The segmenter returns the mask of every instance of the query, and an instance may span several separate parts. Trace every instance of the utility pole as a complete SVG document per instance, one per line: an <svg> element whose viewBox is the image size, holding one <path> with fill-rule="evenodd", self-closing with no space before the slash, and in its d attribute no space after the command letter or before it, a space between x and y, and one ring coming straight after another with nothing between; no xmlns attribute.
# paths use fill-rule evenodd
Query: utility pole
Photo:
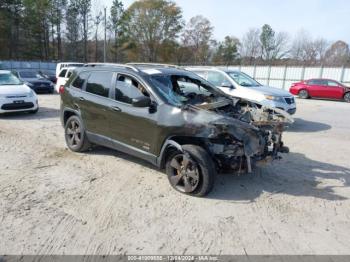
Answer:
<svg viewBox="0 0 350 262"><path fill-rule="evenodd" d="M108 8L104 7L104 60L103 60L105 64L106 60L106 35L107 25L106 10Z"/></svg>

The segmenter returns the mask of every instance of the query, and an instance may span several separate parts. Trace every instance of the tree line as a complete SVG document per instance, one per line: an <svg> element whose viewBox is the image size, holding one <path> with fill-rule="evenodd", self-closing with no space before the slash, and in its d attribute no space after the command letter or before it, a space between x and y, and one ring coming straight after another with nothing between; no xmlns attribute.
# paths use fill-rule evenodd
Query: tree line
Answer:
<svg viewBox="0 0 350 262"><path fill-rule="evenodd" d="M106 26L105 27L103 8L97 7L99 0L1 0L0 5L0 59L23 60L62 61L66 60L88 62L94 62L103 61L103 33L105 29L107 33L106 46L107 62L150 62L205 65L212 64L222 65L237 64L305 65L309 66L316 65L343 66L350 65L350 53L349 46L345 41L339 40L332 43L323 38L313 38L307 31L300 31L293 39L285 32L276 32L268 23L259 28L251 28L240 39L234 36L226 36L221 42L213 38L214 28L209 20L201 15L195 16L188 21L184 20L182 10L175 2L168 0L137 0L126 9L120 0L113 0L112 6L107 12Z"/></svg>

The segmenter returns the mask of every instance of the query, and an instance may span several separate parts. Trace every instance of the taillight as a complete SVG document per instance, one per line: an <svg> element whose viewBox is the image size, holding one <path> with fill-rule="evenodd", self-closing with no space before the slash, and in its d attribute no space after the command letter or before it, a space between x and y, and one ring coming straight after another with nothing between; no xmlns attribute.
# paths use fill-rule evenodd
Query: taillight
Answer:
<svg viewBox="0 0 350 262"><path fill-rule="evenodd" d="M61 85L59 88L59 94L63 94L64 92L64 85Z"/></svg>

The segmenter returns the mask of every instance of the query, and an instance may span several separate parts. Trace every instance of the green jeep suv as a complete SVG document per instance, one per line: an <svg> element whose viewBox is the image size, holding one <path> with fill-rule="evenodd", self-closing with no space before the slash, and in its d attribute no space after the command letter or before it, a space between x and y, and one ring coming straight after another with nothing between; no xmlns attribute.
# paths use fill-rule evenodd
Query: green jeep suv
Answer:
<svg viewBox="0 0 350 262"><path fill-rule="evenodd" d="M60 87L61 99L61 120L64 127L67 146L73 151L78 152L86 151L94 144L105 146L135 156L151 163L166 171L170 183L177 191L196 196L204 196L213 188L215 177L218 172L250 172L258 162L279 158L278 153L288 152L288 148L284 146L281 139L284 128L291 121L286 114L241 99L228 96L210 83L191 72L170 66L145 64L107 65L92 67L83 67L76 70L65 85Z"/></svg>

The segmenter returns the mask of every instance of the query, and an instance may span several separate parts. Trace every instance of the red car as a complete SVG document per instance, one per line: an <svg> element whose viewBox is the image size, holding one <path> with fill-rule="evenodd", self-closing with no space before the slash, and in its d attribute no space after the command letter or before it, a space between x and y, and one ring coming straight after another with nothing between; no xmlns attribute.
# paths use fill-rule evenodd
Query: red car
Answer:
<svg viewBox="0 0 350 262"><path fill-rule="evenodd" d="M305 80L301 82L293 84L290 89L290 93L294 95L298 95L299 97L304 99L313 97L318 98L325 98L343 100L350 103L350 87L347 87L338 82L334 80L326 79L312 79L308 80Z"/></svg>

